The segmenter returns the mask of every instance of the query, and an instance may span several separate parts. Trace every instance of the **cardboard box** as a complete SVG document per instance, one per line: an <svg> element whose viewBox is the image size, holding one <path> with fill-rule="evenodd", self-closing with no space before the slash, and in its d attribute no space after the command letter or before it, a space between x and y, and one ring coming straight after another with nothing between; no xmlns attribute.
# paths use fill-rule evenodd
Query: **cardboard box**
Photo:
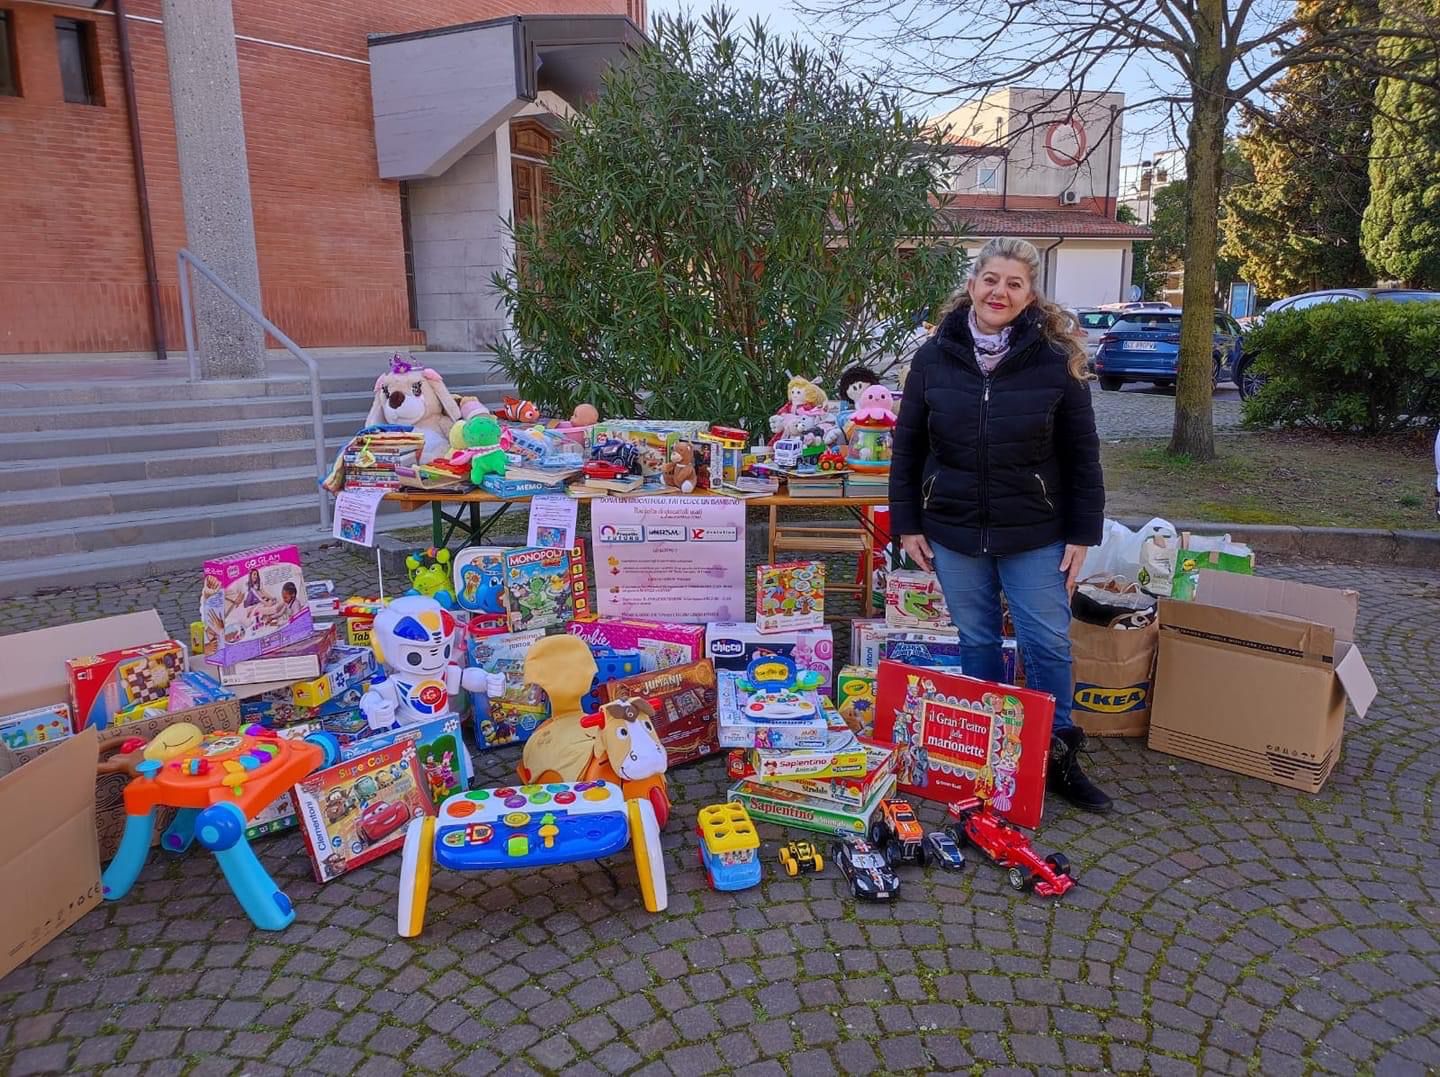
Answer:
<svg viewBox="0 0 1440 1077"><path fill-rule="evenodd" d="M100 867L96 843L95 774L98 738L92 728L76 736L47 744L44 756L25 766L9 751L0 747L0 828L0 909L0 979L11 972L101 901ZM0 656L0 664L9 672L11 663ZM7 641L17 641L37 633L27 633ZM7 686L0 701L11 695L6 681Z"/></svg>
<svg viewBox="0 0 1440 1077"><path fill-rule="evenodd" d="M159 616L153 609L12 635L0 640L0 713L66 701L68 692L67 659L76 655L99 654L167 637ZM190 722L205 732L238 729L241 724L239 700L233 699L166 713L160 717L128 723L115 731L117 735L149 739L176 722ZM107 861L117 848L124 823L123 790L128 779L119 773L96 777L92 776L100 859ZM71 740L31 745L14 754L25 765ZM167 812L160 812L157 833L168 824Z"/></svg>
<svg viewBox="0 0 1440 1077"><path fill-rule="evenodd" d="M1362 718L1377 694L1375 682L1353 637L1358 606L1357 592L1202 569L1195 602L1159 601L1160 637L1148 747L1311 793L1321 790L1340 754L1347 697Z"/></svg>
<svg viewBox="0 0 1440 1077"><path fill-rule="evenodd" d="M579 636L593 649L603 647L618 651L640 651L643 671L652 672L695 661L705 657L705 626L701 625L624 619L601 619L591 622L570 621L566 629L569 634Z"/></svg>
<svg viewBox="0 0 1440 1077"><path fill-rule="evenodd" d="M717 708L716 674L712 663L706 659L664 670L638 674L605 682L599 686L598 693L605 702L637 696L644 697L658 703L655 723L656 731L667 753L667 766L672 767L704 758L719 751L716 714Z"/></svg>
<svg viewBox="0 0 1440 1077"><path fill-rule="evenodd" d="M761 720L750 717L744 710L750 696L739 689L740 672L717 671L717 734L721 748L820 749L828 745L830 729L826 712L819 704L819 697L811 692L810 697L817 704L815 714L809 717L781 720ZM837 713L836 718L842 729L844 724Z"/></svg>
<svg viewBox="0 0 1440 1077"><path fill-rule="evenodd" d="M888 625L924 630L945 629L952 623L938 579L933 573L901 570L888 573L886 580L885 605L885 619Z"/></svg>

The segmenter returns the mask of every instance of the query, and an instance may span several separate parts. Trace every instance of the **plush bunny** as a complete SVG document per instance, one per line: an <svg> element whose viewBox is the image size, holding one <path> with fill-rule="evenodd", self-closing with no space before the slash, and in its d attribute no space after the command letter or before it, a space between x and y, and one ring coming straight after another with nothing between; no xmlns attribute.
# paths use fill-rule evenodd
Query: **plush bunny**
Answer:
<svg viewBox="0 0 1440 1077"><path fill-rule="evenodd" d="M449 434L453 424L461 418L460 405L449 391L440 375L433 369L419 366L410 359L397 354L392 357L390 370L375 381L375 399L366 420L367 427L383 423L409 426L426 437L420 462L427 462L449 453Z"/></svg>

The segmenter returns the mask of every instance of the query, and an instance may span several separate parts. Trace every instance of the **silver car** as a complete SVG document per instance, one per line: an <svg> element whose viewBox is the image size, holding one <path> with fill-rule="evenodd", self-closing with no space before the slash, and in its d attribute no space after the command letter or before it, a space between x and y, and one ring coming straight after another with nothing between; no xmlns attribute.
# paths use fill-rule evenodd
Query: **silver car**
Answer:
<svg viewBox="0 0 1440 1077"><path fill-rule="evenodd" d="M1085 335L1085 349L1087 357L1093 362L1101 337L1121 316L1120 312L1095 308L1076 308L1071 311Z"/></svg>

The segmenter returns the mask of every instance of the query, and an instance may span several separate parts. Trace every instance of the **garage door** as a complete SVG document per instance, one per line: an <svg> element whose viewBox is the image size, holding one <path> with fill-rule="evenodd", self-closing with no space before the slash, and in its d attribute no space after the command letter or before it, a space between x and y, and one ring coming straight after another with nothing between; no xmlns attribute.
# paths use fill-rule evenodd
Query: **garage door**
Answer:
<svg viewBox="0 0 1440 1077"><path fill-rule="evenodd" d="M1121 276L1123 253L1122 248L1102 249L1066 248L1063 244L1052 257L1057 257L1054 294L1053 298L1064 306L1090 306L1121 301Z"/></svg>

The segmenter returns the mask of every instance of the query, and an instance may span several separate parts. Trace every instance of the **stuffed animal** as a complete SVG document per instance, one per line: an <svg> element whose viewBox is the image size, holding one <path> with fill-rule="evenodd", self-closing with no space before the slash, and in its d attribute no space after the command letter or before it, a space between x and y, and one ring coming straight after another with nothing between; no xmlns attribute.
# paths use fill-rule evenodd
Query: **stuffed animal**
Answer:
<svg viewBox="0 0 1440 1077"><path fill-rule="evenodd" d="M531 423L537 421L540 416L540 410L533 402L506 396L503 401L503 406L495 413L500 417L513 422L524 423Z"/></svg>
<svg viewBox="0 0 1440 1077"><path fill-rule="evenodd" d="M501 445L502 433L499 423L493 415L485 414L466 420L464 424L463 437L465 448L473 452L470 459L471 469L470 478L473 485L480 486L487 473L504 477L506 470L506 457Z"/></svg>
<svg viewBox="0 0 1440 1077"><path fill-rule="evenodd" d="M678 489L682 494L689 494L696 488L699 478L698 470L696 464L694 447L687 442L677 442L672 448L667 462L662 469L662 481L664 485Z"/></svg>
<svg viewBox="0 0 1440 1077"><path fill-rule="evenodd" d="M865 387L857 402L857 408L851 420L860 425L871 424L893 426L896 420L894 394L887 388L876 383Z"/></svg>
<svg viewBox="0 0 1440 1077"><path fill-rule="evenodd" d="M375 398L365 423L367 427L383 423L394 425L405 424L424 435L425 441L420 460L425 463L449 452L449 434L453 424L461 418L460 406L438 373L431 368L419 366L410 359L397 354L392 357L390 370L377 379L374 390Z"/></svg>
<svg viewBox="0 0 1440 1077"><path fill-rule="evenodd" d="M460 450L466 448L464 440L464 433L465 423L472 418L482 415L489 414L488 409L477 399L473 397L461 397L458 401L460 413L460 420L454 423L451 428L448 437L449 445L452 450Z"/></svg>
<svg viewBox="0 0 1440 1077"><path fill-rule="evenodd" d="M456 603L451 588L450 550L442 548L438 550L433 547L406 557L406 565L411 587L407 594L432 598L444 609L453 609Z"/></svg>

